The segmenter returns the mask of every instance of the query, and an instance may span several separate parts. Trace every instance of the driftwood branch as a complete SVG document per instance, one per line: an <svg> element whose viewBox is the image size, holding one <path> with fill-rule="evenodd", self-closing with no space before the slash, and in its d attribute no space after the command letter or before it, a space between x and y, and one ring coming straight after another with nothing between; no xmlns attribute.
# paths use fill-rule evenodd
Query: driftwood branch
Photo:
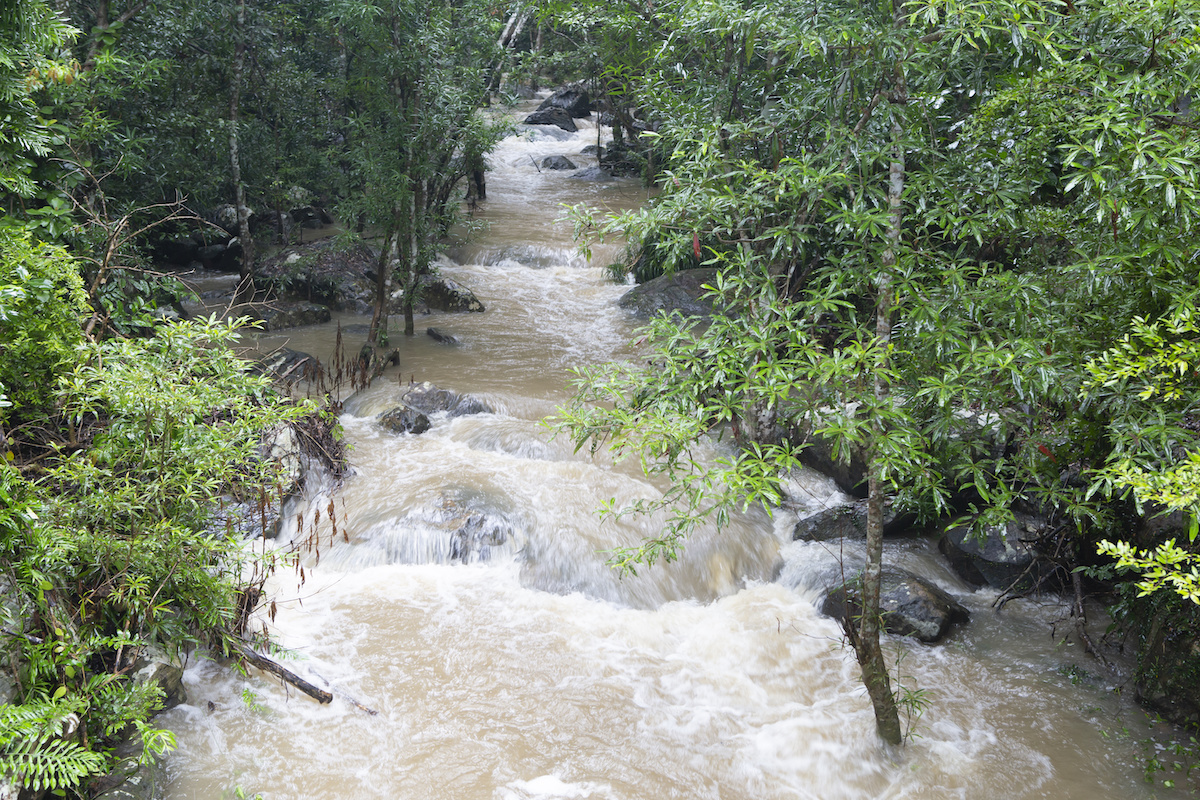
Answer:
<svg viewBox="0 0 1200 800"><path fill-rule="evenodd" d="M236 654L244 661L262 670L275 675L286 683L290 684L319 702L323 704L329 704L333 698L332 694L313 685L271 659L261 655L245 645L236 643L231 645Z"/></svg>

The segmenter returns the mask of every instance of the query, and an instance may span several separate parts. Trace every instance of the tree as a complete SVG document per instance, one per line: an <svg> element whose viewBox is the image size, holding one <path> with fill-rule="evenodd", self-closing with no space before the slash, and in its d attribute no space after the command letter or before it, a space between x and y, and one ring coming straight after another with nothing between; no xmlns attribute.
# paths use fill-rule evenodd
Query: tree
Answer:
<svg viewBox="0 0 1200 800"><path fill-rule="evenodd" d="M884 500L929 518L964 513L979 527L1009 518L1015 503L1052 510L1053 536L1072 536L1110 524L1105 504L1074 477L1103 464L1118 440L1102 407L1078 405L1084 362L1113 341L1112 321L1162 311L1164 299L1189 281L1179 230L1195 230L1179 199L1195 192L1194 128L1175 111L1196 69L1195 4L1152 4L1133 18L1105 5L1054 7L1014 0L877 4L801 3L768 9L681 0L654 7L658 43L635 87L641 107L670 153L654 205L600 226L654 249L665 272L694 260L720 269L711 291L722 313L703 325L676 318L654 320L645 336L652 349L649 367L618 365L585 372L577 402L563 413L579 445L607 443L672 476L672 522L662 535L616 555L622 567L672 557L692 524L744 502L778 503L780 480L814 436L832 441L836 453L865 452L869 459L870 528L862 616L851 633L885 741L899 739L876 657L880 516ZM734 435L742 448L714 465L692 456L691 442L710 433Z"/></svg>
<svg viewBox="0 0 1200 800"><path fill-rule="evenodd" d="M393 271L403 291L406 336L414 333L413 309L419 275L429 272L437 240L446 232L458 204L453 195L458 182L472 171L499 136L500 127L489 124L476 113L486 102L488 69L496 55L496 29L484 6L474 0L403 0L399 2L337 3L329 9L329 22L354 55L347 67L345 88L348 104L354 108L351 142L354 190L343 206L343 215L379 229L383 235L376 275L376 301L368 338L369 344L387 344L387 305Z"/></svg>

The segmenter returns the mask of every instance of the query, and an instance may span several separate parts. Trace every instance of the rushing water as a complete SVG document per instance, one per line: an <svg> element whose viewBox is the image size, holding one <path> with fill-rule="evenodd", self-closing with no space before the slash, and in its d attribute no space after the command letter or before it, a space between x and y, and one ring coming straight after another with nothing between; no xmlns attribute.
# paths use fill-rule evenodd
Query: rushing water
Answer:
<svg viewBox="0 0 1200 800"><path fill-rule="evenodd" d="M922 691L930 704L907 747L891 752L879 745L868 700L838 626L813 607L842 555L833 545L786 541L794 517L751 510L720 533L701 531L678 563L620 580L605 564L604 550L654 533L657 520L603 520L595 511L604 501L656 497L661 490L630 464L576 453L539 422L564 401L571 367L637 356L627 345L635 325L615 303L625 288L607 282L602 265L618 255L610 246L589 265L576 254L560 203L584 202L606 209L626 209L646 200L637 181L591 182L536 168L534 159L564 153L583 168L596 162L580 152L598 133L586 124L578 135L558 136L555 129L508 140L494 153L482 218L491 225L442 264L442 272L471 287L489 308L485 314L433 315L422 321L462 340L451 348L423 336L400 341L401 367L349 402L343 420L355 473L342 487L299 510L306 518L333 499L340 534L320 522L321 552L277 576L274 634L298 658L288 666L339 695L324 707L258 673L246 678L205 660L192 663L186 676L190 702L165 715L180 744L170 763L174 798L232 798L235 787L269 798L629 798L1137 798L1163 796L1141 781L1141 741L1151 733L1124 699L1071 667L1100 672L1073 644L1050 636L1062 608L1018 600L997 613L990 592L970 592L921 540L889 544L888 558L939 583L972 609L972 623L938 647L898 642L904 686ZM495 413L443 420L420 437L388 434L373 419L413 379L478 395ZM286 345L327 358L333 348L333 325L263 337L262 347ZM476 515L484 537L465 563L448 563L450 531L467 515ZM838 500L827 481L807 474L796 491L815 505ZM367 321L344 315L343 326Z"/></svg>

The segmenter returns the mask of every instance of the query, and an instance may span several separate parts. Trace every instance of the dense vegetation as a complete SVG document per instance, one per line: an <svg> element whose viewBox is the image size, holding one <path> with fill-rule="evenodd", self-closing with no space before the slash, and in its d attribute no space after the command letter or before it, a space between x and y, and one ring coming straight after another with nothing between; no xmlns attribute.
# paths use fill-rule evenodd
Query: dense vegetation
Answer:
<svg viewBox="0 0 1200 800"><path fill-rule="evenodd" d="M1066 585L1132 568L1145 591L1166 587L1196 601L1197 426L1199 142L1193 94L1200 72L1197 0L1146 3L935 0L872 3L790 0L768 6L722 0L498 6L484 0L413 0L299 5L278 1L16 0L0 9L0 369L0 536L5 604L0 665L17 678L13 706L0 713L0 774L72 791L104 768L113 742L139 728L154 749L165 740L146 725L156 693L126 679L147 646L226 648L239 635L256 579L233 539L210 530L215 498L273 495L276 477L258 452L262 432L314 410L282 400L227 352L233 328L206 322L162 326L150 314L182 289L150 264L155 244L228 207L241 249L243 300L254 297L255 241L285 238L284 211L312 204L336 210L345 227L381 236L374 343L387 344L382 298L393 283L411 291L457 207L464 177L476 179L499 132L475 112L503 85L499 75L585 79L613 123L617 147L659 190L647 209L607 221L577 216L586 235L625 235L640 252L638 279L700 265L719 269L712 289L725 313L704 324L667 316L648 330L652 366L612 365L587 374L569 418L581 442L616 444L673 476L671 527L618 559L625 566L672 556L695 521L745 502L779 503L780 479L817 439L869 462L870 548L866 595L878 574L885 503L939 524L961 517L982 531L1030 508L1052 521L1039 546L1058 560ZM879 665L877 617L867 612L851 632L887 739L899 738L885 670ZM1131 627L1194 611L1177 598L1144 606L1128 588L1121 614ZM736 456L715 465L692 459L691 443L726 429L742 444ZM1175 534L1129 541L1141 516L1176 510L1187 517ZM63 720L75 714L79 733L60 739Z"/></svg>
<svg viewBox="0 0 1200 800"><path fill-rule="evenodd" d="M935 522L962 517L982 532L1022 510L1041 512L1052 523L1038 545L1061 565L1060 579L1079 588L1078 567L1097 564L1097 542L1129 537L1134 512L1186 511L1195 520L1197 216L1200 146L1192 95L1200 65L1200 3L1049 3L1014 0L754 4L679 1L651 5L573 4L563 18L592 31L600 80L641 124L646 161L661 192L648 208L606 222L579 216L582 231L632 237L666 272L693 265L716 267L714 299L728 312L705 324L670 316L651 323L649 365L620 364L589 371L569 420L578 439L638 452L650 467L671 474L674 523L662 535L620 556L621 564L671 557L695 521L746 501L779 504L780 481L816 438L831 441L836 454L858 453L869 465L867 608L877 584L885 502ZM1167 583L1196 598L1195 559L1182 532L1167 542L1101 545L1123 566L1149 569L1147 589ZM871 615L850 630L887 739L900 739ZM743 445L736 456L714 466L693 460L689 443L713 429L728 429Z"/></svg>

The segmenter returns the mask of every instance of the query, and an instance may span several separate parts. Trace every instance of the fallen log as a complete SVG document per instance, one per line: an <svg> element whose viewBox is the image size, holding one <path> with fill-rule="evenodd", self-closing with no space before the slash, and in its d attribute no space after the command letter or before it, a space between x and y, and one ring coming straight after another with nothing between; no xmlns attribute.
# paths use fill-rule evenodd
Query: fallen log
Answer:
<svg viewBox="0 0 1200 800"><path fill-rule="evenodd" d="M333 698L332 694L313 685L271 659L256 652L247 646L235 643L231 645L237 655L244 661L262 670L275 675L286 683L290 684L322 704L330 703Z"/></svg>

